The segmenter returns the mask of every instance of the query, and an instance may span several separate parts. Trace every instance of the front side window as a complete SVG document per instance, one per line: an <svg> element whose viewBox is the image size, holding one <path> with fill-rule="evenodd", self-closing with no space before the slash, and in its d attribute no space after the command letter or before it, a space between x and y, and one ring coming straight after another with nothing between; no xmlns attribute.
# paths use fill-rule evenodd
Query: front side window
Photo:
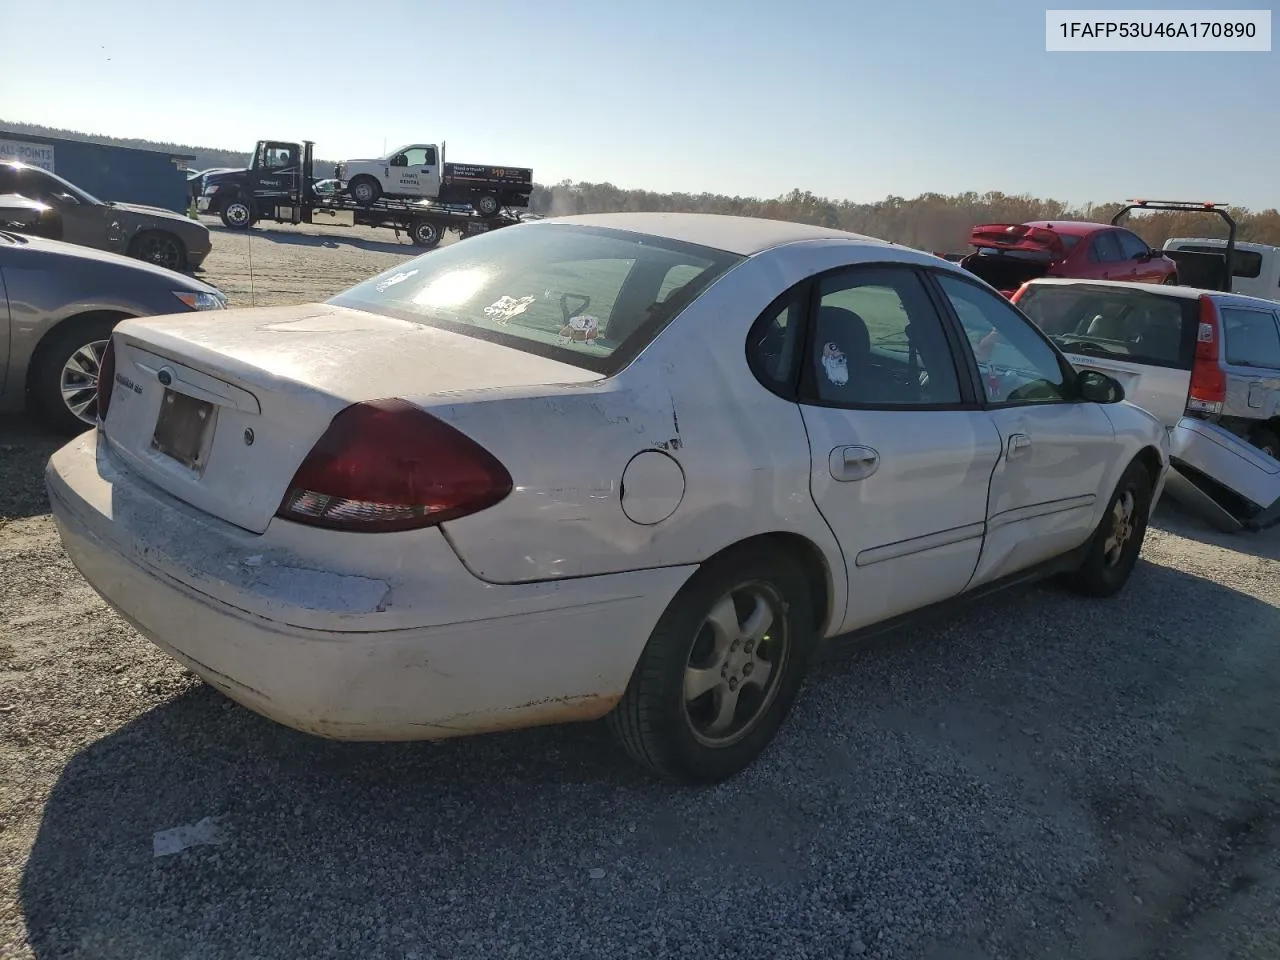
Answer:
<svg viewBox="0 0 1280 960"><path fill-rule="evenodd" d="M17 178L18 190L21 194L51 205L74 205L78 204L97 205L100 201L58 176L42 169L27 167L20 170Z"/></svg>
<svg viewBox="0 0 1280 960"><path fill-rule="evenodd" d="M419 147L406 150L404 154L406 165L410 167L420 167L434 164L435 160L434 155L434 150L429 150L426 148Z"/></svg>
<svg viewBox="0 0 1280 960"><path fill-rule="evenodd" d="M1114 232L1119 243L1123 259L1131 260L1146 256L1150 249L1144 241L1133 233L1125 230Z"/></svg>
<svg viewBox="0 0 1280 960"><path fill-rule="evenodd" d="M1068 377L1056 353L1032 325L1002 298L976 285L941 272L936 277L960 321L978 364L987 401L994 404L1061 402L1069 399Z"/></svg>
<svg viewBox="0 0 1280 960"><path fill-rule="evenodd" d="M929 406L958 404L962 401L954 359L941 322L918 275L911 270L877 267L858 267L826 275L819 283L819 302L814 323L809 376L817 400L828 403L855 405Z"/></svg>
<svg viewBox="0 0 1280 960"><path fill-rule="evenodd" d="M744 258L723 251L630 232L563 224L527 224L493 230L419 256L334 296L329 303L396 317L503 344L606 374L635 354L718 277Z"/></svg>
<svg viewBox="0 0 1280 960"><path fill-rule="evenodd" d="M1274 313L1254 310L1226 307L1220 307L1225 342L1226 362L1231 365L1263 368L1280 370L1280 334Z"/></svg>

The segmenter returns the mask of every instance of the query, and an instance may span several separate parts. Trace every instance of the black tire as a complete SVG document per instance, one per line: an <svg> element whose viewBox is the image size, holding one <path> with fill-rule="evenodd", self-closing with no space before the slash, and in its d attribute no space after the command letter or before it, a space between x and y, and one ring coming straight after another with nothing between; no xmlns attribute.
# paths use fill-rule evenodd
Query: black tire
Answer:
<svg viewBox="0 0 1280 960"><path fill-rule="evenodd" d="M684 783L712 783L728 778L750 765L769 745L787 717L802 684L817 637L811 590L799 565L776 547L758 546L732 552L700 569L671 602L652 632L622 698L607 719L613 734L634 760L662 778ZM762 602L773 617L756 644L742 640L743 616ZM719 710L723 697L731 695L739 711L729 713L732 725L724 737L715 738L700 716ZM739 647L727 647L732 631L723 631L720 644L710 616L728 597ZM692 699L686 698L686 681L701 672L713 684ZM764 664L772 665L762 686L757 683ZM744 709L741 694L751 690Z"/></svg>
<svg viewBox="0 0 1280 960"><path fill-rule="evenodd" d="M248 229L253 223L253 212L250 204L241 199L232 199L223 204L220 211L220 217L224 226L233 229Z"/></svg>
<svg viewBox="0 0 1280 960"><path fill-rule="evenodd" d="M79 351L86 350L85 356L95 356L100 361L101 351L114 328L124 317L99 315L65 322L41 341L28 375L28 407L34 416L53 431L66 436L78 435L93 427L96 421L96 400L95 393L97 370L88 370L89 364L81 359L80 364L89 375L82 378L69 371L68 387L81 383L84 387L64 400L63 389L63 373L71 360ZM86 403L87 420L76 415L69 404Z"/></svg>
<svg viewBox="0 0 1280 960"><path fill-rule="evenodd" d="M491 217L497 214L500 208L500 204L498 198L492 194L484 194L473 199L473 207L482 217Z"/></svg>
<svg viewBox="0 0 1280 960"><path fill-rule="evenodd" d="M1067 585L1078 593L1095 597L1109 597L1119 592L1129 579L1139 556L1147 527L1153 484L1149 471L1140 461L1135 460L1128 467L1120 479L1089 545L1087 557L1081 566L1065 578ZM1117 544L1112 542L1118 524L1128 531ZM1129 508L1127 519L1120 518L1127 504Z"/></svg>
<svg viewBox="0 0 1280 960"><path fill-rule="evenodd" d="M1258 426L1250 433L1250 442L1256 447L1262 450L1275 459L1280 460L1280 437L1275 430L1268 426Z"/></svg>
<svg viewBox="0 0 1280 960"><path fill-rule="evenodd" d="M439 245L443 238L444 232L437 223L427 220L416 220L411 226L409 233L414 245L427 249L431 249Z"/></svg>
<svg viewBox="0 0 1280 960"><path fill-rule="evenodd" d="M147 230L134 237L129 246L129 254L134 258L178 272L186 271L188 262L185 244L175 235L163 230Z"/></svg>
<svg viewBox="0 0 1280 960"><path fill-rule="evenodd" d="M369 205L377 201L382 193L381 185L374 178L363 175L355 178L348 184L348 191L353 200L362 205Z"/></svg>

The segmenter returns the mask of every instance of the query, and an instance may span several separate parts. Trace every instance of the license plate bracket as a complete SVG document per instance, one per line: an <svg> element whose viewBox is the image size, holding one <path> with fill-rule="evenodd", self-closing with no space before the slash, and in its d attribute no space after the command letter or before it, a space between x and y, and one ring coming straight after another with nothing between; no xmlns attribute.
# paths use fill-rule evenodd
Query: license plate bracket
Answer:
<svg viewBox="0 0 1280 960"><path fill-rule="evenodd" d="M203 471L217 411L215 404L166 388L162 396L161 405L151 441L151 448L198 473Z"/></svg>

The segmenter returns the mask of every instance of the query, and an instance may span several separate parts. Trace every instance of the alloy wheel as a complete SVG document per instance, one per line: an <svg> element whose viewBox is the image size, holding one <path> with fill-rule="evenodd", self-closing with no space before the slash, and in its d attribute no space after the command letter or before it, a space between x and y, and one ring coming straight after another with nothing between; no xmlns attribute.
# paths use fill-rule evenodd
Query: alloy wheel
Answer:
<svg viewBox="0 0 1280 960"><path fill-rule="evenodd" d="M684 672L683 695L686 720L695 739L705 746L721 748L740 741L761 721L775 698L791 646L780 596L769 584L757 582L742 585L728 592L710 609L696 637Z"/></svg>
<svg viewBox="0 0 1280 960"><path fill-rule="evenodd" d="M102 359L108 344L108 340L97 340L85 344L72 353L63 367L60 381L61 395L68 410L81 421L91 426L96 423L96 411L94 407Z"/></svg>

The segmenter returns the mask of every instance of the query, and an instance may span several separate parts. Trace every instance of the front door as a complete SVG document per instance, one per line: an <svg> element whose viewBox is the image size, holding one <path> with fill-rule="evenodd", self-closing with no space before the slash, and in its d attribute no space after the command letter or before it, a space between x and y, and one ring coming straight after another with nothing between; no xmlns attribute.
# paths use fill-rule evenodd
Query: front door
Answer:
<svg viewBox="0 0 1280 960"><path fill-rule="evenodd" d="M970 383L959 376L955 353L959 341L949 337L919 272L906 266L869 265L845 268L817 278L816 311L809 319L800 390L801 408L811 447L811 492L844 553L850 600L840 629L849 631L959 594L970 580L981 552L990 476L1000 454L1000 435L978 404Z"/></svg>
<svg viewBox="0 0 1280 960"><path fill-rule="evenodd" d="M69 243L122 253L123 233L110 230L113 219L111 207L92 198L69 188L66 183L38 168L29 168L21 171L18 177L18 193L49 205L57 211L61 229L61 240Z"/></svg>
<svg viewBox="0 0 1280 960"><path fill-rule="evenodd" d="M1110 493L1100 489L1114 458L1113 427L1100 405L1074 399L1074 375L1043 334L1008 302L978 284L952 274L938 272L937 281L966 334L978 366L988 412L1000 434L1001 454L991 478L986 541L971 586L978 586L1059 555L1085 543L1095 529Z"/></svg>
<svg viewBox="0 0 1280 960"><path fill-rule="evenodd" d="M253 170L253 190L255 197L270 205L290 203L297 189L301 163L298 144L279 142L262 142L259 147Z"/></svg>
<svg viewBox="0 0 1280 960"><path fill-rule="evenodd" d="M439 172L435 147L416 146L408 148L393 159L393 166L390 171L390 191L403 196L422 198L435 197L438 191Z"/></svg>

